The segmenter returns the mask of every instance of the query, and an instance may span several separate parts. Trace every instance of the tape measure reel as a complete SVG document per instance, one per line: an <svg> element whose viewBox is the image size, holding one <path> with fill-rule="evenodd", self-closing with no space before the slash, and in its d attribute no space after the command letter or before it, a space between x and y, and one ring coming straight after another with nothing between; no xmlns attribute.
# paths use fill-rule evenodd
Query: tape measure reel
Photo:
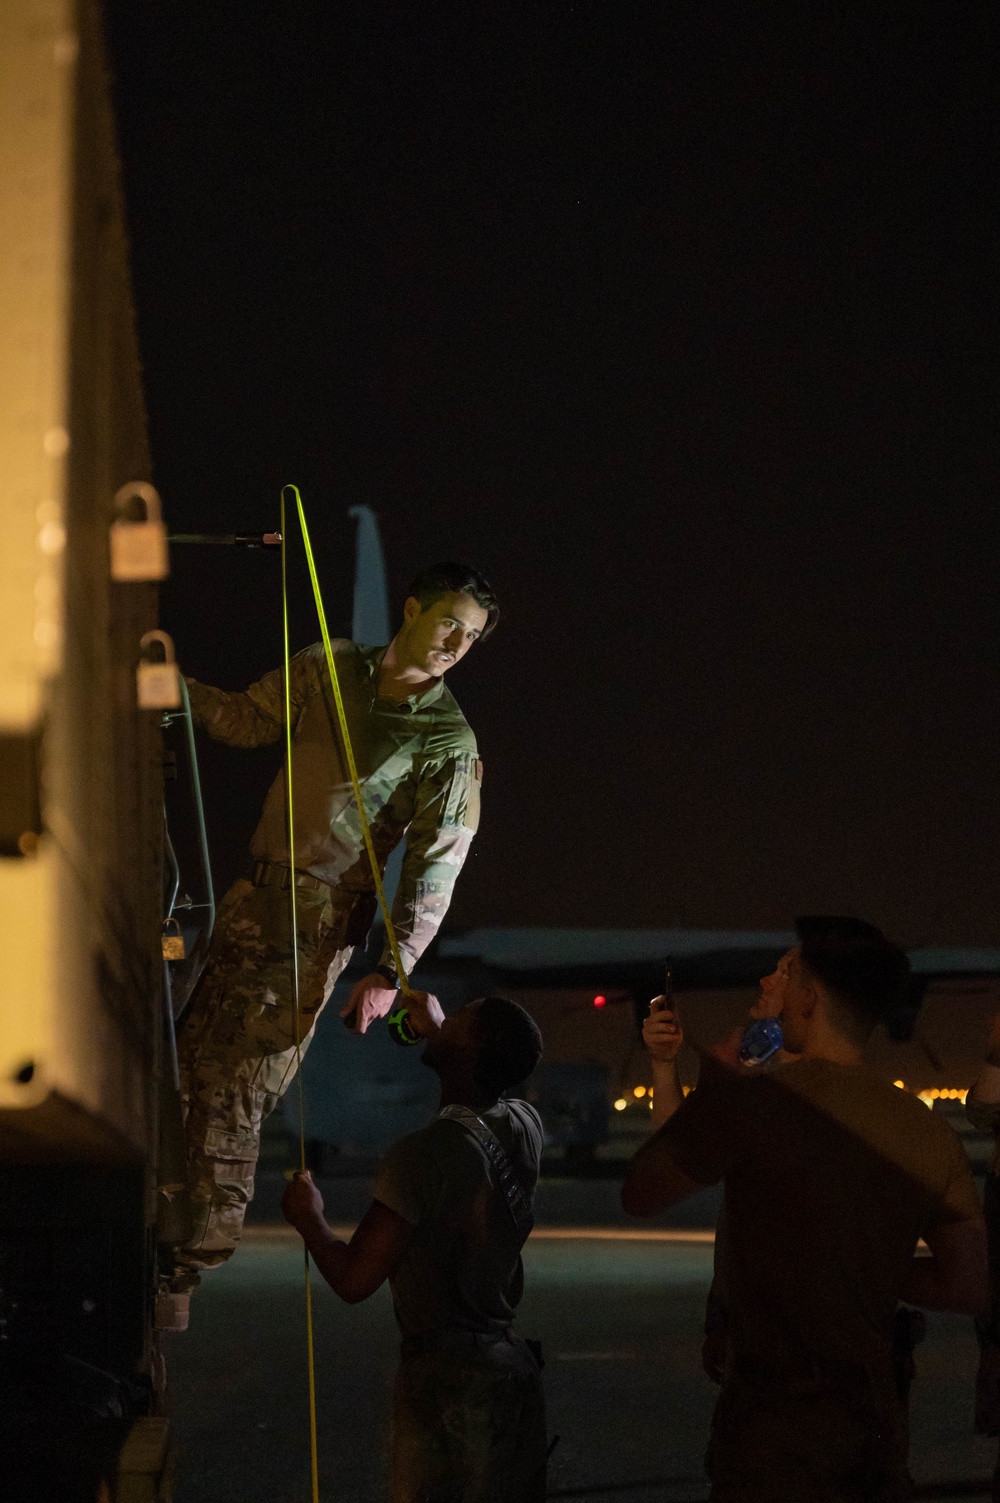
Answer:
<svg viewBox="0 0 1000 1503"><path fill-rule="evenodd" d="M413 1029L409 1017L408 1011L404 1006L399 1006L387 1016L386 1023L390 1036L395 1043L406 1046L414 1045L421 1041L419 1036Z"/></svg>

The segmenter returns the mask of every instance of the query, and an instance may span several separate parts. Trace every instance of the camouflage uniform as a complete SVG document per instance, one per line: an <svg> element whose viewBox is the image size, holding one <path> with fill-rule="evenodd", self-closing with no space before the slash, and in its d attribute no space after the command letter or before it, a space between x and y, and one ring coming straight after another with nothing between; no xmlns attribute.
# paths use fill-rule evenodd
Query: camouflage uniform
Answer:
<svg viewBox="0 0 1000 1503"><path fill-rule="evenodd" d="M224 1262L235 1247L252 1193L260 1126L295 1076L297 1055L308 1047L317 1018L374 914L374 885L342 746L323 648L318 643L293 657L290 678L294 727L292 755L300 1012L298 1051L294 1025L289 850L284 767L271 785L251 847L252 865L220 902L210 956L178 1040L194 1227L192 1241L177 1251L177 1289L197 1282L197 1270ZM333 643L339 679L379 868L405 833L407 842L392 916L404 965L410 971L441 924L478 823L481 768L473 734L444 682L401 703L376 698L377 676L385 648L365 648L343 640ZM217 741L251 748L279 740L284 728L283 673L275 670L242 693L228 693L188 680L193 717Z"/></svg>

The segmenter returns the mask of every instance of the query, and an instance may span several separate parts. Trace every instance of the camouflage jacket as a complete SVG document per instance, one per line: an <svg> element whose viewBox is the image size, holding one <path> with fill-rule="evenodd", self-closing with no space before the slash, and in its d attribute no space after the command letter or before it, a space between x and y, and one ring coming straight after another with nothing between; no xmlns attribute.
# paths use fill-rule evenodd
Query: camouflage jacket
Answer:
<svg viewBox="0 0 1000 1503"><path fill-rule="evenodd" d="M433 938L449 906L454 886L478 825L482 770L473 733L443 680L424 693L398 703L376 698L377 675L385 650L336 639L333 647L365 808L380 869L405 833L407 837L400 882L391 913L405 967L409 970ZM338 888L369 893L374 885L346 762L323 647L316 643L291 659L292 754L295 866ZM283 672L279 668L241 692L227 692L187 679L193 717L213 738L231 746L254 747L278 741L284 730ZM250 849L255 859L289 864L284 767L271 785Z"/></svg>

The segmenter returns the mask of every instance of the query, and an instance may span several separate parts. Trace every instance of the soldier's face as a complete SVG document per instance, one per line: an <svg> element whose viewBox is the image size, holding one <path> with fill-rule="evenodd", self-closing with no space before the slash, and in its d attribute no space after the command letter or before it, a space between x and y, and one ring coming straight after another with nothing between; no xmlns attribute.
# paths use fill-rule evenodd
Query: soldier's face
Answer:
<svg viewBox="0 0 1000 1503"><path fill-rule="evenodd" d="M406 632L406 651L410 662L433 677L440 677L465 655L482 634L488 621L488 613L464 592L451 592L424 608L412 597L407 600L404 609Z"/></svg>

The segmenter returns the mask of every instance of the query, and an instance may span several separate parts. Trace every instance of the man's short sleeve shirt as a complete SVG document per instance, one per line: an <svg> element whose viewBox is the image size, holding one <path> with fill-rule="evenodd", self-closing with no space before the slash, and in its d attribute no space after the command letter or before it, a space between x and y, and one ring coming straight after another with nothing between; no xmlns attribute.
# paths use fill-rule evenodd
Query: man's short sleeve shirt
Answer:
<svg viewBox="0 0 1000 1503"><path fill-rule="evenodd" d="M484 1149L458 1121L438 1118L423 1130L400 1139L387 1153L376 1175L372 1196L415 1227L415 1234L391 1284L397 1319L404 1337L447 1328L501 1333L510 1323L523 1290L522 1241ZM492 1110L478 1114L500 1141L529 1200L537 1182L543 1133L537 1112L526 1103L501 1101Z"/></svg>
<svg viewBox="0 0 1000 1503"><path fill-rule="evenodd" d="M865 1067L849 1068L823 1060L799 1060L757 1076L713 1076L691 1096L661 1132L677 1167L701 1184L724 1181L726 1226L725 1287L730 1334L737 1351L777 1359L793 1350L858 1361L885 1359L894 1310L918 1239L942 1223L973 1218L981 1209L965 1153L954 1130L912 1095L890 1085Z"/></svg>

